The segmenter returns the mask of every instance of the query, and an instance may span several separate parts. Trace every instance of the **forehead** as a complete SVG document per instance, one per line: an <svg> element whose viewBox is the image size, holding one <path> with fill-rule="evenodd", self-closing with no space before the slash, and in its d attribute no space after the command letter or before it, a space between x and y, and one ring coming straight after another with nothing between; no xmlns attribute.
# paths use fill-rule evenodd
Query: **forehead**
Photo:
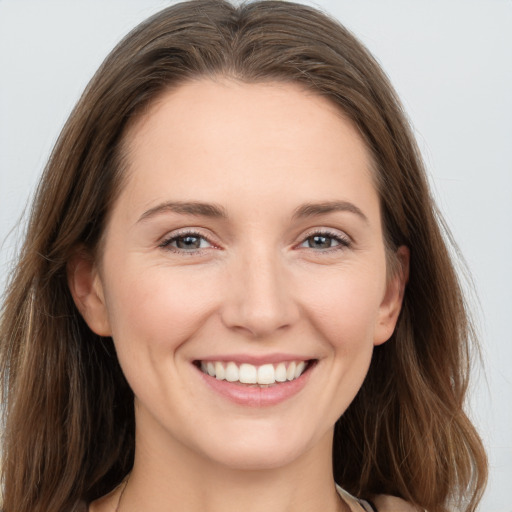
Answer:
<svg viewBox="0 0 512 512"><path fill-rule="evenodd" d="M260 196L262 200L277 192L285 200L292 187L304 202L312 199L311 194L318 193L324 199L342 192L344 187L356 189L363 183L373 188L373 178L371 158L359 133L334 103L295 84L279 83L248 84L226 79L204 79L184 84L161 95L129 128L124 141L127 170L125 185L133 192L148 191L145 201L152 201L166 193L189 199L208 200L230 188ZM154 185L150 194L150 181Z"/></svg>

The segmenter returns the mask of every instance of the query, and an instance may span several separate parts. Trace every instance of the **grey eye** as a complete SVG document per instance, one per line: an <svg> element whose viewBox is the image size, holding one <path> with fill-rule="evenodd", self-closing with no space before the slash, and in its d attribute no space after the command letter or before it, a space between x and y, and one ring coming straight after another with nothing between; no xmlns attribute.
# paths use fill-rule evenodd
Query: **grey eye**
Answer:
<svg viewBox="0 0 512 512"><path fill-rule="evenodd" d="M304 241L303 246L310 248L317 249L328 249L332 247L340 245L340 240L330 235L324 234L318 234L309 237Z"/></svg>
<svg viewBox="0 0 512 512"><path fill-rule="evenodd" d="M201 248L203 239L201 237L192 235L188 235L175 238L175 245L177 248L186 250L189 249L197 249Z"/></svg>
<svg viewBox="0 0 512 512"><path fill-rule="evenodd" d="M164 241L160 246L164 248L173 249L185 252L191 252L210 247L211 243L205 238L199 234L192 233L186 234L176 235L171 237Z"/></svg>

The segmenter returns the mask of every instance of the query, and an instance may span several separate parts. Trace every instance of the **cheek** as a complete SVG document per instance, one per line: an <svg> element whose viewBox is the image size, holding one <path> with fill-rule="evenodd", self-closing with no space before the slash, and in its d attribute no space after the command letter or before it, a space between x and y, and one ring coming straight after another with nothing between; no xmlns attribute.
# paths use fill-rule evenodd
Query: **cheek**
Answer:
<svg viewBox="0 0 512 512"><path fill-rule="evenodd" d="M337 350L344 356L363 347L373 347L375 326L378 319L380 305L383 293L384 281L378 271L369 267L361 268L346 268L335 271L324 279L315 283L310 282L307 288L307 297L304 301L311 320L331 346Z"/></svg>
<svg viewBox="0 0 512 512"><path fill-rule="evenodd" d="M162 266L156 266L132 273L124 271L122 279L113 268L110 281L116 285L109 288L106 298L113 336L117 346L122 347L128 345L133 348L145 346L150 350L176 348L185 341L198 329L214 305L215 294L210 280L201 273Z"/></svg>

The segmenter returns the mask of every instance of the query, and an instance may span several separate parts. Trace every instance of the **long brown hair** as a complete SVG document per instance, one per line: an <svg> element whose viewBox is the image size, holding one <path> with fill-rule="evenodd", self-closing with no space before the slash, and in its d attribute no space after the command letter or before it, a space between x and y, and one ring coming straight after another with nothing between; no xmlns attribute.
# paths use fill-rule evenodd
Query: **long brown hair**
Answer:
<svg viewBox="0 0 512 512"><path fill-rule="evenodd" d="M2 464L4 512L64 512L72 509L79 500L91 501L113 489L132 467L134 451L133 395L119 367L112 340L94 335L78 313L67 286L66 265L79 246L95 254L112 204L122 184L123 159L122 142L125 129L160 93L197 77L222 75L246 82L281 81L298 83L335 103L360 131L373 158L376 181L381 201L385 238L391 251L404 244L411 250L410 276L399 321L391 340L375 349L369 373L357 397L336 424L333 459L335 480L352 493L367 499L381 493L397 495L432 512L444 512L454 502L464 511L474 511L483 491L488 467L480 439L463 410L473 333L458 279L448 252L440 220L429 191L419 152L397 97L380 67L362 45L340 24L310 7L279 1L256 2L236 7L222 0L197 0L169 7L138 26L109 55L88 86L61 133L42 178L32 210L25 242L8 288L1 321L1 345L4 436Z"/></svg>

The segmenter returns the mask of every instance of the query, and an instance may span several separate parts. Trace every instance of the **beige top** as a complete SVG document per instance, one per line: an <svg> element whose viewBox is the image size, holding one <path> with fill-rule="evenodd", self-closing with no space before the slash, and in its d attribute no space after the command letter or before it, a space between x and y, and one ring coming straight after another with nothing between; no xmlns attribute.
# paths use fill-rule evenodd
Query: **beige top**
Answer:
<svg viewBox="0 0 512 512"><path fill-rule="evenodd" d="M341 498L348 506L352 512L426 512L397 497L385 495L377 495L374 501L376 509L372 508L365 500L361 500L356 498L340 487L341 486L336 485L337 491Z"/></svg>
<svg viewBox="0 0 512 512"><path fill-rule="evenodd" d="M375 500L376 512L421 512L419 508L414 507L402 499L396 497L383 495L378 495ZM337 485L336 486L337 491L341 498L348 506L352 512L375 512L368 503L363 500L359 500ZM81 502L74 510L73 512L88 512L88 507L85 502Z"/></svg>

